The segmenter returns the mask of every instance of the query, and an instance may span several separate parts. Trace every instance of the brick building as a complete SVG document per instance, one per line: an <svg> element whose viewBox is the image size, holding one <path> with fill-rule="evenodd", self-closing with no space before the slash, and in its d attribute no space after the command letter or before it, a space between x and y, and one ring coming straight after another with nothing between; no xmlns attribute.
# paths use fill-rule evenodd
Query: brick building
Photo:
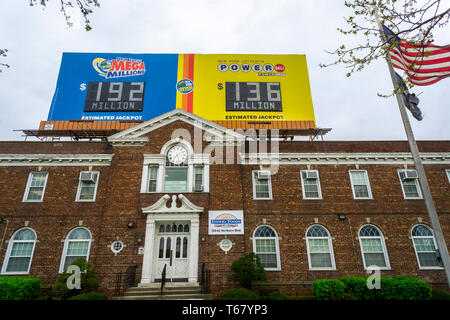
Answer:
<svg viewBox="0 0 450 320"><path fill-rule="evenodd" d="M215 295L238 284L230 269L232 261L252 251L259 255L267 271L267 285L279 288L289 294L307 294L313 279L335 278L347 275L366 275L367 266L380 265L382 275L406 275L417 276L435 286L446 287L446 276L435 251L436 245L414 169L407 141L321 141L251 140L241 132L231 130L182 110L178 109L122 131L103 141L0 142L0 238L1 275L27 275L41 278L44 287L53 284L59 273L77 257L86 257L96 270L101 290L111 296L116 295L117 274L137 265L136 280L140 286L158 284L164 266L172 259L172 266L167 269L167 278L193 285L200 283L204 267L211 272L210 290ZM448 242L450 231L450 141L419 141L418 144L444 234ZM216 222L214 232L211 220L213 216ZM219 228L238 231L223 232Z"/></svg>

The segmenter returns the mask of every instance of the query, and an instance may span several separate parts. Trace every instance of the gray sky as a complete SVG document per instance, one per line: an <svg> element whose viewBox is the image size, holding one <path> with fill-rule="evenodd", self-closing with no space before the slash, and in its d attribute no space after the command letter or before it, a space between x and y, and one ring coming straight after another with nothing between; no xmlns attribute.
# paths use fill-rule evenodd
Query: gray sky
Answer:
<svg viewBox="0 0 450 320"><path fill-rule="evenodd" d="M331 62L333 58L325 50L331 51L347 41L335 28L344 26L343 17L350 13L342 1L328 0L300 1L290 0L193 0L186 2L171 0L155 1L133 0L101 0L101 8L96 8L90 18L94 30L86 32L80 27L67 28L58 6L59 1L52 0L44 11L38 7L30 7L27 0L0 0L0 48L8 48L8 57L0 58L1 62L12 66L0 73L0 140L23 140L22 133L12 131L18 129L37 129L41 120L46 120L56 84L62 52L168 53L306 54L316 122L319 127L334 129L323 138L329 140L402 140L406 138L395 98L381 99L376 93L390 93L392 86L386 63L381 60L347 79L344 66L335 66L323 69L318 64ZM450 123L450 78L430 86L413 88L413 92L420 95L420 106L425 118L419 122L410 116L416 140L448 140ZM435 33L435 45L450 45L450 34L448 27Z"/></svg>

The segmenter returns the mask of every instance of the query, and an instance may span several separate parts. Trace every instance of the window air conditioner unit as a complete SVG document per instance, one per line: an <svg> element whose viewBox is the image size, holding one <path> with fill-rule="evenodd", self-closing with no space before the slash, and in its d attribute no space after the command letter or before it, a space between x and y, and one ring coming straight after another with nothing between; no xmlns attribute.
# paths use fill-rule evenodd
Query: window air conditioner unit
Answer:
<svg viewBox="0 0 450 320"><path fill-rule="evenodd" d="M268 171L258 171L257 174L257 178L260 179L269 179L270 177L270 172Z"/></svg>
<svg viewBox="0 0 450 320"><path fill-rule="evenodd" d="M303 178L306 179L317 179L318 177L318 173L315 171L303 171L302 174L303 174Z"/></svg>
<svg viewBox="0 0 450 320"><path fill-rule="evenodd" d="M203 192L203 185L194 185L194 192Z"/></svg>
<svg viewBox="0 0 450 320"><path fill-rule="evenodd" d="M82 172L80 176L80 179L81 181L94 182L95 184L96 180L96 176L94 172Z"/></svg>
<svg viewBox="0 0 450 320"><path fill-rule="evenodd" d="M402 171L400 172L400 176L401 180L410 179L414 179L418 178L417 172L414 170L409 170L405 171Z"/></svg>

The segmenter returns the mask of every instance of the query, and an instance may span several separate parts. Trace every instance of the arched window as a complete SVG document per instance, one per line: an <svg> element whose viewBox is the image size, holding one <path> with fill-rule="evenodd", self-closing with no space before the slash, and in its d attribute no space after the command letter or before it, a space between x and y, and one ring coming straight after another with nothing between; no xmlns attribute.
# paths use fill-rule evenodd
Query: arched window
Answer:
<svg viewBox="0 0 450 320"><path fill-rule="evenodd" d="M209 156L202 154L195 154L191 144L187 140L176 138L165 143L158 155L152 154L144 155L141 189L141 192L209 192Z"/></svg>
<svg viewBox="0 0 450 320"><path fill-rule="evenodd" d="M63 252L62 262L60 268L60 272L64 272L71 263L77 259L82 258L88 259L89 257L90 247L92 239L90 231L86 228L82 227L78 227L70 231L65 241Z"/></svg>
<svg viewBox="0 0 450 320"><path fill-rule="evenodd" d="M176 242L176 256L175 256L176 258L180 258L181 254L181 238L179 237L177 237Z"/></svg>
<svg viewBox="0 0 450 320"><path fill-rule="evenodd" d="M260 226L255 230L253 238L253 248L254 252L258 255L261 261L262 266L267 270L280 270L280 257L279 248L278 237L275 230L271 226L264 225Z"/></svg>
<svg viewBox="0 0 450 320"><path fill-rule="evenodd" d="M317 225L312 225L307 231L306 237L309 266L310 269L328 270L335 270L335 264L333 251L331 239L329 232L323 226Z"/></svg>
<svg viewBox="0 0 450 320"><path fill-rule="evenodd" d="M416 225L412 230L412 238L414 247L419 265L420 269L431 269L442 268L442 263L438 260L436 252L437 252L437 247L432 229L425 225Z"/></svg>
<svg viewBox="0 0 450 320"><path fill-rule="evenodd" d="M167 151L166 156L165 172L164 189L167 192L188 191L188 151L182 144L176 144Z"/></svg>
<svg viewBox="0 0 450 320"><path fill-rule="evenodd" d="M363 258L364 268L366 269L370 266L374 265L380 267L378 268L390 269L390 265L386 247L384 237L380 230L376 227L372 225L365 225L360 229L359 234L359 240Z"/></svg>
<svg viewBox="0 0 450 320"><path fill-rule="evenodd" d="M2 270L2 274L28 274L29 272L34 251L36 240L36 234L33 229L27 228L22 228L14 233L8 245L7 251L5 257Z"/></svg>
<svg viewBox="0 0 450 320"><path fill-rule="evenodd" d="M164 237L162 237L160 238L159 247L159 256L158 254L159 259L165 258L164 257L164 245L165 241Z"/></svg>
<svg viewBox="0 0 450 320"><path fill-rule="evenodd" d="M182 257L185 258L187 258L188 241L187 237L184 237L183 240L183 253Z"/></svg>

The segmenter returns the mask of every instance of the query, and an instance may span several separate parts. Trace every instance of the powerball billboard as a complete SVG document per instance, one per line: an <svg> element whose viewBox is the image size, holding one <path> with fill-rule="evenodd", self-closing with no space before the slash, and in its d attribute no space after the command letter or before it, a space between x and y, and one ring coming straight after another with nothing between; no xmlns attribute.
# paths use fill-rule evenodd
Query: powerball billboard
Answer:
<svg viewBox="0 0 450 320"><path fill-rule="evenodd" d="M315 121L310 89L306 60L304 55L184 54L70 53L63 53L56 89L47 120L69 120L73 119L94 120L148 120L176 108L181 108L208 120L283 121Z"/></svg>

